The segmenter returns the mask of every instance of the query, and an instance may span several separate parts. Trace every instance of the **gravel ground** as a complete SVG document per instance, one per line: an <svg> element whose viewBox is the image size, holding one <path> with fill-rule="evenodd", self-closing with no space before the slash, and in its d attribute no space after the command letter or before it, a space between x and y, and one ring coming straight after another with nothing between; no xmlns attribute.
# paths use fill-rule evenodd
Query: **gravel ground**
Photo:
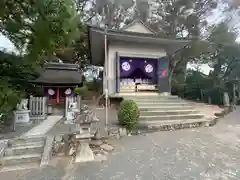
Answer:
<svg viewBox="0 0 240 180"><path fill-rule="evenodd" d="M139 136L126 137L121 140L112 142L115 147L115 151L109 156L107 161L101 163L97 162L80 164L72 164L69 158L53 159L50 165L41 169L1 173L1 179L5 180L95 180L158 180L156 179L165 180L236 180L240 179L240 118L240 106L236 111L223 118L217 125L207 128L187 129L170 132L160 132Z"/></svg>

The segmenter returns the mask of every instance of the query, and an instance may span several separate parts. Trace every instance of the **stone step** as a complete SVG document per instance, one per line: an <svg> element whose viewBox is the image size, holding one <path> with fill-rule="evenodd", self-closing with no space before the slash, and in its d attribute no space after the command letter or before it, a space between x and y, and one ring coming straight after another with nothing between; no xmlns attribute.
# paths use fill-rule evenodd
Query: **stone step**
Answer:
<svg viewBox="0 0 240 180"><path fill-rule="evenodd" d="M173 120L171 121L178 120L192 119L196 119L203 118L204 115L200 114L183 114L181 115L160 115L142 116L141 114L140 119L140 121L160 121Z"/></svg>
<svg viewBox="0 0 240 180"><path fill-rule="evenodd" d="M182 99L176 100L168 100L154 99L145 99L139 100L141 99L135 99L137 100L133 100L137 103L182 103L182 102L186 103L188 101L180 100Z"/></svg>
<svg viewBox="0 0 240 180"><path fill-rule="evenodd" d="M1 164L4 165L15 165L19 164L21 165L27 163L39 162L40 163L42 155L43 154L38 153L36 154L28 154L16 156L7 156L2 158L1 160Z"/></svg>
<svg viewBox="0 0 240 180"><path fill-rule="evenodd" d="M190 128L202 126L208 126L206 127L216 124L216 121L214 120L207 120L203 118L198 118L200 119L193 119L177 120L173 121L169 120L163 121L140 121L138 124L139 128L149 129L164 130L164 131L168 130L181 129L186 128Z"/></svg>
<svg viewBox="0 0 240 180"><path fill-rule="evenodd" d="M4 156L14 156L28 154L34 154L43 153L44 148L43 144L31 144L33 145L19 146L7 148L5 149Z"/></svg>
<svg viewBox="0 0 240 180"><path fill-rule="evenodd" d="M160 106L186 106L190 104L185 102L178 103L174 102L176 103L172 102L167 103L159 102L156 103L148 102L141 103L143 102L139 103L137 103L138 107L145 107Z"/></svg>
<svg viewBox="0 0 240 180"><path fill-rule="evenodd" d="M193 109L189 109L185 110L186 109L181 110L172 109L168 110L152 110L144 111L140 111L140 114L143 116L149 116L164 115L179 115L183 114L187 115L190 114L194 114L198 113L198 111Z"/></svg>
<svg viewBox="0 0 240 180"><path fill-rule="evenodd" d="M122 98L127 99L180 99L179 96L161 96L157 95L153 96L146 96L148 95L144 96L134 96L128 95L127 97L127 95Z"/></svg>
<svg viewBox="0 0 240 180"><path fill-rule="evenodd" d="M141 111L150 111L157 110L161 111L174 110L191 110L195 108L192 106L187 105L185 106L178 106L180 105L174 106L157 106L154 105L150 106L140 106L139 109Z"/></svg>

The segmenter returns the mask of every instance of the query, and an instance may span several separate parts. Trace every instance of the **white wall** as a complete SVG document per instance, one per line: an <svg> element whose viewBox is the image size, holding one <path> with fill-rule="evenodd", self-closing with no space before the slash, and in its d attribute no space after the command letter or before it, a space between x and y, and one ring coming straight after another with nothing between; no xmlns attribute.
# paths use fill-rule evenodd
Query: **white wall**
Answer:
<svg viewBox="0 0 240 180"><path fill-rule="evenodd" d="M110 94L115 93L116 93L116 51L121 56L137 57L154 58L159 58L165 56L166 56L166 51L162 48L160 46L154 45L144 44L124 42L109 42L108 62L108 70L109 82L108 89Z"/></svg>

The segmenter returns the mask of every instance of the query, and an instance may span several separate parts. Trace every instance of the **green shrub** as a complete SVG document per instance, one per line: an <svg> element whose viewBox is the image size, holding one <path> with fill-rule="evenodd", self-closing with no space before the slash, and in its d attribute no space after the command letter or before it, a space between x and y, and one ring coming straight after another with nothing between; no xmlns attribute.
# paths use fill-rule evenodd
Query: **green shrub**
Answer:
<svg viewBox="0 0 240 180"><path fill-rule="evenodd" d="M131 132L132 130L136 129L140 114L137 104L132 100L123 100L120 104L118 111L118 119L119 123L123 126L129 131Z"/></svg>
<svg viewBox="0 0 240 180"><path fill-rule="evenodd" d="M86 94L88 90L85 86L81 87L77 87L74 89L74 93L77 95L83 96L86 95Z"/></svg>

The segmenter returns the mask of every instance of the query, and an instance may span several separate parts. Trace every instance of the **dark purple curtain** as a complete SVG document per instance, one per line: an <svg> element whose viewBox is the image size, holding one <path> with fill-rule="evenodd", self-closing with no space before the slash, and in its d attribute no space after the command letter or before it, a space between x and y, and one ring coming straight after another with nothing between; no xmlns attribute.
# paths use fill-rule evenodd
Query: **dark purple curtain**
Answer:
<svg viewBox="0 0 240 180"><path fill-rule="evenodd" d="M56 89L58 88L54 87L44 87L44 95L50 97L55 98L56 96ZM71 90L71 94L67 95L66 96L65 91L69 88L67 87L63 87L59 88L59 93L60 97L71 96L75 95L74 94L74 88L70 88ZM53 96L52 94L51 96L48 92L49 89L52 89L54 92Z"/></svg>
<svg viewBox="0 0 240 180"><path fill-rule="evenodd" d="M141 58L122 57L121 57L120 58L120 77L122 78L126 78L130 76L138 67L144 73L144 77L147 77L152 79L155 81L157 78L157 66L158 62L157 59Z"/></svg>
<svg viewBox="0 0 240 180"><path fill-rule="evenodd" d="M135 61L132 60L132 58L126 57L120 57L120 78L126 78L131 75L131 74L135 69L136 65L137 65Z"/></svg>

